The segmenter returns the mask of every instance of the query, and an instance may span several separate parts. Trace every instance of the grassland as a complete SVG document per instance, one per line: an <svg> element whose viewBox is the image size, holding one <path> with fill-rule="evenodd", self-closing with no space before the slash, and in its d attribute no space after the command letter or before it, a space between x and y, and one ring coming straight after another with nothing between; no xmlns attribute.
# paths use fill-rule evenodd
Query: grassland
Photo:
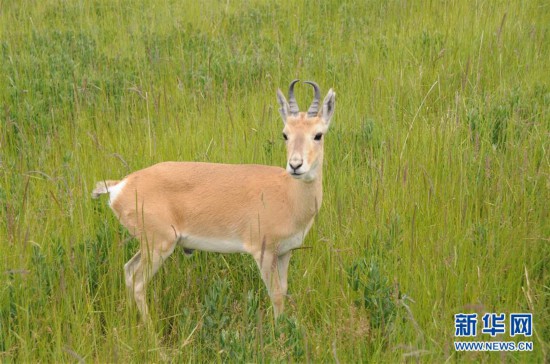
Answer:
<svg viewBox="0 0 550 364"><path fill-rule="evenodd" d="M287 1L201 2L162 0L64 1L0 1L0 362L64 362L219 361L374 362L419 361L543 362L550 360L550 157L550 6L547 1ZM131 171L165 160L187 160L284 165L284 148L275 97L276 87L286 88L292 78L311 79L337 92L337 108L325 146L324 206L302 249L295 252L289 274L290 296L285 317L274 324L269 301L252 257L198 252L189 259L177 250L151 283L148 296L158 338L141 324L134 303L126 297L122 267L137 249L104 202L88 198L96 180L122 177ZM534 319L533 352L457 353L454 349L454 314L462 312L533 312ZM310 87L297 88L298 103L304 108L312 98Z"/></svg>

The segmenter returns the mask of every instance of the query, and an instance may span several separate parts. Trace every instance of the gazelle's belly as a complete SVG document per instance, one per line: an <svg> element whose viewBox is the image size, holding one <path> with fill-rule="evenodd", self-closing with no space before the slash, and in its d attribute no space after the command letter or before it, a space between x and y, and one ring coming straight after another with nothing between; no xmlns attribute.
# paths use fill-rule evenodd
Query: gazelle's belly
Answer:
<svg viewBox="0 0 550 364"><path fill-rule="evenodd" d="M223 253L242 253L246 252L243 242L237 239L221 239L209 237L204 237L192 235L181 234L177 244L181 245L184 249L198 250Z"/></svg>

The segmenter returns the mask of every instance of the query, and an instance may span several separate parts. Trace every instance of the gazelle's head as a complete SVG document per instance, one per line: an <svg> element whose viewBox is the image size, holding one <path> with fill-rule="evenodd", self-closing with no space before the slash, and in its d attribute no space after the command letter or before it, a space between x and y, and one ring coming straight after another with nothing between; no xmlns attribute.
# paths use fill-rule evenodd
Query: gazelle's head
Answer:
<svg viewBox="0 0 550 364"><path fill-rule="evenodd" d="M307 81L304 82L313 86L315 95L313 100L307 112L300 112L294 94L294 85L300 80L295 80L291 82L289 89L289 99L288 103L280 89L277 92L277 98L280 105L279 111L284 123L283 136L285 140L287 148L287 164L286 169L292 177L306 181L313 181L317 176L319 169L322 168L324 136L328 129L335 105L335 93L331 88L323 102L321 109L319 111L320 93L319 87L315 82Z"/></svg>

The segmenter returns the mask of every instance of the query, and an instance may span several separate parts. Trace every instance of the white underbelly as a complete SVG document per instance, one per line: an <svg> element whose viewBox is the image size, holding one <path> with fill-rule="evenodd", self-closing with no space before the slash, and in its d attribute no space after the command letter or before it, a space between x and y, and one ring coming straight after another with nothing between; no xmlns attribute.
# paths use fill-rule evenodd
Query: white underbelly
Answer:
<svg viewBox="0 0 550 364"><path fill-rule="evenodd" d="M204 237L188 235L182 235L179 240L178 244L187 249L199 250L212 252L227 253L243 253L247 251L245 251L243 242L237 239L221 239L208 237Z"/></svg>

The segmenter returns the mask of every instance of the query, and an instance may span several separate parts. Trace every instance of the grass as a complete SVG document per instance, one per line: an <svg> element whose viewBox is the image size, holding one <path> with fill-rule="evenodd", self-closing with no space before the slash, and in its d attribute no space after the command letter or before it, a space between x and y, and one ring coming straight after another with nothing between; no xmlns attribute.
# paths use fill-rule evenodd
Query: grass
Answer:
<svg viewBox="0 0 550 364"><path fill-rule="evenodd" d="M7 362L222 361L372 362L419 361L546 362L550 354L550 253L549 183L550 78L547 65L550 54L550 6L544 1L407 2L391 1L303 1L187 2L166 0L46 2L5 1L0 4L0 361ZM274 91L296 78L317 80L325 92L332 86L337 93L336 113L325 145L325 202L303 248L294 254L289 277L291 295L284 318L274 324L270 304L252 257L197 252L191 259L176 252L151 283L148 295L158 339L141 324L134 305L126 295L122 267L137 249L104 202L91 201L90 194L96 180L122 177L131 171L165 160L190 160L233 163L258 163L283 166L286 161ZM534 319L533 352L463 353L454 351L454 314L463 312L532 312ZM297 88L298 103L304 109L312 98L310 88ZM496 340L522 340L505 334ZM475 340L491 340L485 334Z"/></svg>

